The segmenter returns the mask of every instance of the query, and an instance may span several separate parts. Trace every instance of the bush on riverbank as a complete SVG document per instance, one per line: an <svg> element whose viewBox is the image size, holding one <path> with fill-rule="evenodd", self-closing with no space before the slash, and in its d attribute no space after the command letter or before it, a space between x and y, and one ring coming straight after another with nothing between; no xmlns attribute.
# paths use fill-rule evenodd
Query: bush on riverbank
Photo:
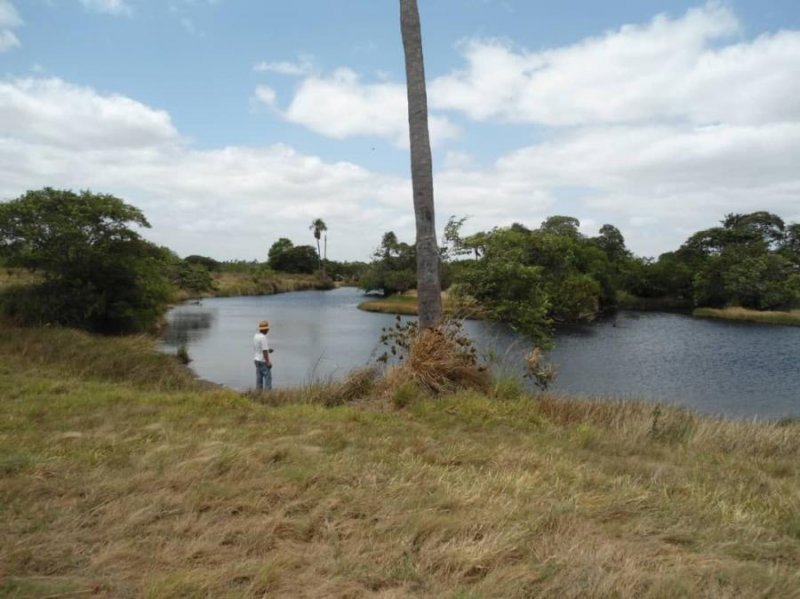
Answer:
<svg viewBox="0 0 800 599"><path fill-rule="evenodd" d="M101 338L62 329L8 329L12 334L0 337L0 484L0 595L27 597L92 593L110 596L307 596L526 597L793 596L800 582L800 424L721 421L671 407L629 401L517 395L501 401L472 389L434 398L420 389L405 388L396 398L378 398L369 374L354 377L362 383L320 385L313 395L304 389L264 395L267 406L233 391L201 387L169 356L155 355L145 339Z"/></svg>

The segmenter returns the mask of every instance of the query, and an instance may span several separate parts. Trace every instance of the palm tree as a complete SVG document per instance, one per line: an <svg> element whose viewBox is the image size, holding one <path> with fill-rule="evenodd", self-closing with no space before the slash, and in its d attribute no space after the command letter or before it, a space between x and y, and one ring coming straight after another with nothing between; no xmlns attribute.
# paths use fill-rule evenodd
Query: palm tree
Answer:
<svg viewBox="0 0 800 599"><path fill-rule="evenodd" d="M405 56L413 197L416 223L417 279L419 314L419 325L421 329L434 327L440 322L442 312L439 270L439 252L436 240L434 210L432 163L428 124L427 100L419 13L416 0L400 0L401 30Z"/></svg>
<svg viewBox="0 0 800 599"><path fill-rule="evenodd" d="M323 275L325 274L320 247L320 239L323 232L327 231L327 227L323 219L317 218L310 225L309 229L312 230L317 244L318 254L320 269ZM327 237L325 234L325 244L327 247Z"/></svg>

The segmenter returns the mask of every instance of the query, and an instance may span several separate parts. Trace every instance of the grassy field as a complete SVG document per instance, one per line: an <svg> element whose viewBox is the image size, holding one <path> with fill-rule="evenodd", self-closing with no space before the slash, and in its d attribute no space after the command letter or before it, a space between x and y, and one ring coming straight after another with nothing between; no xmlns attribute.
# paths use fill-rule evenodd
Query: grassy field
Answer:
<svg viewBox="0 0 800 599"><path fill-rule="evenodd" d="M727 422L664 407L631 402L524 396L505 383L484 394L468 390L433 399L406 381L391 389L358 376L356 382L274 393L260 398L197 384L171 357L155 354L148 338L104 339L61 329L19 329L0 324L0 596L7 597L478 597L799 597L800 590L800 424Z"/></svg>
<svg viewBox="0 0 800 599"><path fill-rule="evenodd" d="M736 307L723 308L725 309L698 308L693 311L693 316L700 317L740 321L745 321L771 324L800 326L800 310L784 311L759 311Z"/></svg>

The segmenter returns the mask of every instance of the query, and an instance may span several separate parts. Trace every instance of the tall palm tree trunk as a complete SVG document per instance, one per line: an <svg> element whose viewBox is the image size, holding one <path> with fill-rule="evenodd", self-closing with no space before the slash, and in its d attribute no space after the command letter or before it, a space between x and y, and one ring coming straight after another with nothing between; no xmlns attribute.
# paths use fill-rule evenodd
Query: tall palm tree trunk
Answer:
<svg viewBox="0 0 800 599"><path fill-rule="evenodd" d="M416 227L417 281L420 329L434 327L440 322L442 312L439 270L439 252L436 240L433 189L432 162L429 135L427 101L419 14L416 0L400 0L401 31L404 49L407 85L412 184Z"/></svg>

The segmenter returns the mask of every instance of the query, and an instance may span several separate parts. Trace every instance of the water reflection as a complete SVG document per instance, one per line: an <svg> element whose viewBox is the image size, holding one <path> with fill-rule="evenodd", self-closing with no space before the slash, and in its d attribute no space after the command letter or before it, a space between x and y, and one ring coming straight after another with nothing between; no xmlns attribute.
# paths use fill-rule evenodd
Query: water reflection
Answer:
<svg viewBox="0 0 800 599"><path fill-rule="evenodd" d="M170 346L179 346L199 341L209 334L216 317L216 310L199 304L184 304L178 309L172 311L164 338L164 342Z"/></svg>
<svg viewBox="0 0 800 599"><path fill-rule="evenodd" d="M800 328L700 320L677 314L624 312L592 325L563 328L557 333L555 349L547 356L560 367L555 389L574 394L607 395L682 403L710 413L739 417L775 418L800 415L800 369L796 366L800 347ZM262 297L207 299L199 305L180 305L169 313L164 349L173 352L184 343L192 360L191 367L202 377L240 390L254 386L251 340L259 319L271 320L270 344L276 349L273 355L275 387L286 387L341 376L375 358L383 348L377 346L381 328L394 325L394 316L357 311L356 306L364 297L355 289L345 288L327 292L304 292ZM532 345L505 326L484 322L467 322L465 328L483 354L505 371L521 374L523 357Z"/></svg>

